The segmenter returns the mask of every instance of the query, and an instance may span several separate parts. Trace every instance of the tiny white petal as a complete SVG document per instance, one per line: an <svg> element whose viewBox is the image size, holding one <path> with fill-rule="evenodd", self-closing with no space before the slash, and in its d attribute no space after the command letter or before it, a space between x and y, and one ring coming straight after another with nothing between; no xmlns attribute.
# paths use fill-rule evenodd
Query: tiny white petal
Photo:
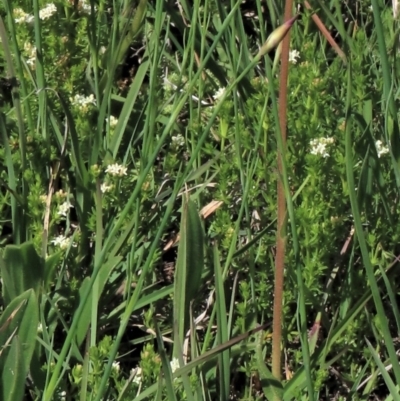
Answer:
<svg viewBox="0 0 400 401"><path fill-rule="evenodd" d="M289 52L289 62L296 64L297 63L297 59L300 58L300 52L297 50L292 50L290 51Z"/></svg>
<svg viewBox="0 0 400 401"><path fill-rule="evenodd" d="M377 140L375 143L376 148L379 159L382 155L389 153L389 148L383 144L384 143L380 140Z"/></svg>
<svg viewBox="0 0 400 401"><path fill-rule="evenodd" d="M62 203L59 207L57 214L62 216L66 217L68 213L70 208L73 208L73 205L68 202L70 201L65 201L67 202Z"/></svg>
<svg viewBox="0 0 400 401"><path fill-rule="evenodd" d="M115 176L122 176L127 175L127 167L117 164L110 164L112 165L108 165L105 171L109 174Z"/></svg>
<svg viewBox="0 0 400 401"><path fill-rule="evenodd" d="M177 358L173 358L173 359L170 363L172 373L174 373L178 368L179 370L179 362Z"/></svg>

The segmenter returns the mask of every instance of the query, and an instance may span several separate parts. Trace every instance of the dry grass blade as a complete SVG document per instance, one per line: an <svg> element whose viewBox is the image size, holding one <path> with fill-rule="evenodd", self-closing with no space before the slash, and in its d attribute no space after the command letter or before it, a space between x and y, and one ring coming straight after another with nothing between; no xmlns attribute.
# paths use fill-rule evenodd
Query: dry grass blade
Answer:
<svg viewBox="0 0 400 401"><path fill-rule="evenodd" d="M25 303L26 305L26 301L24 300L25 301L21 302L19 306L15 309L14 310L7 319L3 326L1 327L0 328L0 332L2 332L6 330L12 321L15 317L18 312Z"/></svg>
<svg viewBox="0 0 400 401"><path fill-rule="evenodd" d="M17 332L18 328L17 326L12 333L8 338L5 344L3 345L1 345L0 353L0 357L2 353L5 348L8 347L14 337L16 332Z"/></svg>
<svg viewBox="0 0 400 401"><path fill-rule="evenodd" d="M319 17L314 12L311 17L323 35L325 37L332 47L337 53L341 59L345 62L347 62L346 56L340 47L335 41ZM305 7L309 10L312 10L312 6L306 1L304 3Z"/></svg>

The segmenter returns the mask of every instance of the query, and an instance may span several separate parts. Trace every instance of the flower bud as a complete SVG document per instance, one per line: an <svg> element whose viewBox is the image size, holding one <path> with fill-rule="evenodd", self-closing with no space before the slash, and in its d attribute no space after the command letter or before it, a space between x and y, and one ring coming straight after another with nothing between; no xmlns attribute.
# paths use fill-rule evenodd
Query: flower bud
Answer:
<svg viewBox="0 0 400 401"><path fill-rule="evenodd" d="M260 57L268 53L280 43L284 38L292 26L299 16L300 15L296 15L277 28L270 34L265 43L260 49L258 54Z"/></svg>

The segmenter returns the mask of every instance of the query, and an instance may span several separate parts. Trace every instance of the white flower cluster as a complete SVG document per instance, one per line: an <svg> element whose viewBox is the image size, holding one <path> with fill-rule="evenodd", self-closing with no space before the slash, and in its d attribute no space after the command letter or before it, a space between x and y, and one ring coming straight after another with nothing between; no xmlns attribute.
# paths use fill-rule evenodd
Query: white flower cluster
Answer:
<svg viewBox="0 0 400 401"><path fill-rule="evenodd" d="M389 148L386 146L384 146L381 140L377 140L375 143L376 148L379 159L382 155L389 153Z"/></svg>
<svg viewBox="0 0 400 401"><path fill-rule="evenodd" d="M297 50L292 50L290 51L289 52L289 62L296 64L297 63L297 59L300 58L300 52Z"/></svg>
<svg viewBox="0 0 400 401"><path fill-rule="evenodd" d="M111 115L110 118L106 118L106 122L110 124L110 128L115 128L118 122L118 119L115 117Z"/></svg>
<svg viewBox="0 0 400 401"><path fill-rule="evenodd" d="M110 191L113 187L113 185L109 185L105 183L102 183L100 188L102 193L106 193Z"/></svg>
<svg viewBox="0 0 400 401"><path fill-rule="evenodd" d="M108 165L105 171L109 174L113 176L117 176L121 177L125 175L127 175L127 167L115 163L115 164Z"/></svg>
<svg viewBox="0 0 400 401"><path fill-rule="evenodd" d="M225 92L225 88L222 87L217 90L213 96L214 101L215 100L219 100L222 97Z"/></svg>
<svg viewBox="0 0 400 401"><path fill-rule="evenodd" d="M14 16L16 24L27 23L32 23L34 20L34 16L30 14L25 13L21 8L15 8L13 11ZM44 20L49 18L57 12L57 9L54 3L48 3L43 9L39 10L39 19Z"/></svg>
<svg viewBox="0 0 400 401"><path fill-rule="evenodd" d="M49 18L58 11L54 3L48 3L44 8L39 11L39 18L42 20L48 19Z"/></svg>
<svg viewBox="0 0 400 401"><path fill-rule="evenodd" d="M84 111L85 111L89 108L88 107L90 104L95 105L96 103L95 99L93 94L86 96L88 97L78 94L71 98L70 99L71 103L76 106L78 106Z"/></svg>
<svg viewBox="0 0 400 401"><path fill-rule="evenodd" d="M25 42L24 47L25 52L28 54L27 64L32 67L34 67L36 62L36 47L30 43L29 42Z"/></svg>
<svg viewBox="0 0 400 401"><path fill-rule="evenodd" d="M61 250L65 250L70 246L72 239L67 237L63 235L60 235L56 237L50 242L54 245L58 247L60 247ZM72 243L72 247L76 247L76 243Z"/></svg>
<svg viewBox="0 0 400 401"><path fill-rule="evenodd" d="M66 217L68 213L70 208L74 208L73 207L69 202L70 201L65 201L67 202L62 203L59 207L57 214L61 216Z"/></svg>
<svg viewBox="0 0 400 401"><path fill-rule="evenodd" d="M180 134L176 135L178 136L172 136L171 141L172 139L172 145L177 148L184 146L185 142L185 141L184 137Z"/></svg>
<svg viewBox="0 0 400 401"><path fill-rule="evenodd" d="M89 14L91 11L91 3L86 0L81 0L78 7L85 13ZM94 11L97 11L97 7L95 5L94 7Z"/></svg>
<svg viewBox="0 0 400 401"><path fill-rule="evenodd" d="M117 373L119 373L120 369L120 363L115 361L112 364L112 369Z"/></svg>
<svg viewBox="0 0 400 401"><path fill-rule="evenodd" d="M311 150L311 154L321 156L325 158L329 157L329 153L327 151L328 144L329 145L334 143L334 138L329 137L325 138L324 137L320 138L314 139L310 141Z"/></svg>
<svg viewBox="0 0 400 401"><path fill-rule="evenodd" d="M170 365L172 373L174 373L178 368L179 370L179 362L177 358L173 358L173 359L170 363Z"/></svg>
<svg viewBox="0 0 400 401"><path fill-rule="evenodd" d="M33 15L28 14L24 12L21 8L15 8L13 11L15 21L17 24L24 23L31 23L33 20L34 19Z"/></svg>

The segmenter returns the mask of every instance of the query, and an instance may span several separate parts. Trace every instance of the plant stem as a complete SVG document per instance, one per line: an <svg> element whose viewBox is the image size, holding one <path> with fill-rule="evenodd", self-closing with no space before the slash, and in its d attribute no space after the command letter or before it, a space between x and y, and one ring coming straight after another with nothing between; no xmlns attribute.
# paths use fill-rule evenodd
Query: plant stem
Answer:
<svg viewBox="0 0 400 401"><path fill-rule="evenodd" d="M286 238L286 204L284 187L281 179L279 179L277 186L278 207L277 214L277 223L278 227L277 231L275 269L274 304L273 315L272 359L272 373L279 381L281 378L281 354L282 320L282 307L284 276L284 262ZM290 30L283 40L282 45L280 78L279 99L279 120L283 149L277 153L277 160L279 175L281 178L283 172L282 169L282 159L284 156L282 153L286 145L286 118L287 96L288 65L290 36ZM292 12L292 0L286 0L285 9L284 21L290 20Z"/></svg>

